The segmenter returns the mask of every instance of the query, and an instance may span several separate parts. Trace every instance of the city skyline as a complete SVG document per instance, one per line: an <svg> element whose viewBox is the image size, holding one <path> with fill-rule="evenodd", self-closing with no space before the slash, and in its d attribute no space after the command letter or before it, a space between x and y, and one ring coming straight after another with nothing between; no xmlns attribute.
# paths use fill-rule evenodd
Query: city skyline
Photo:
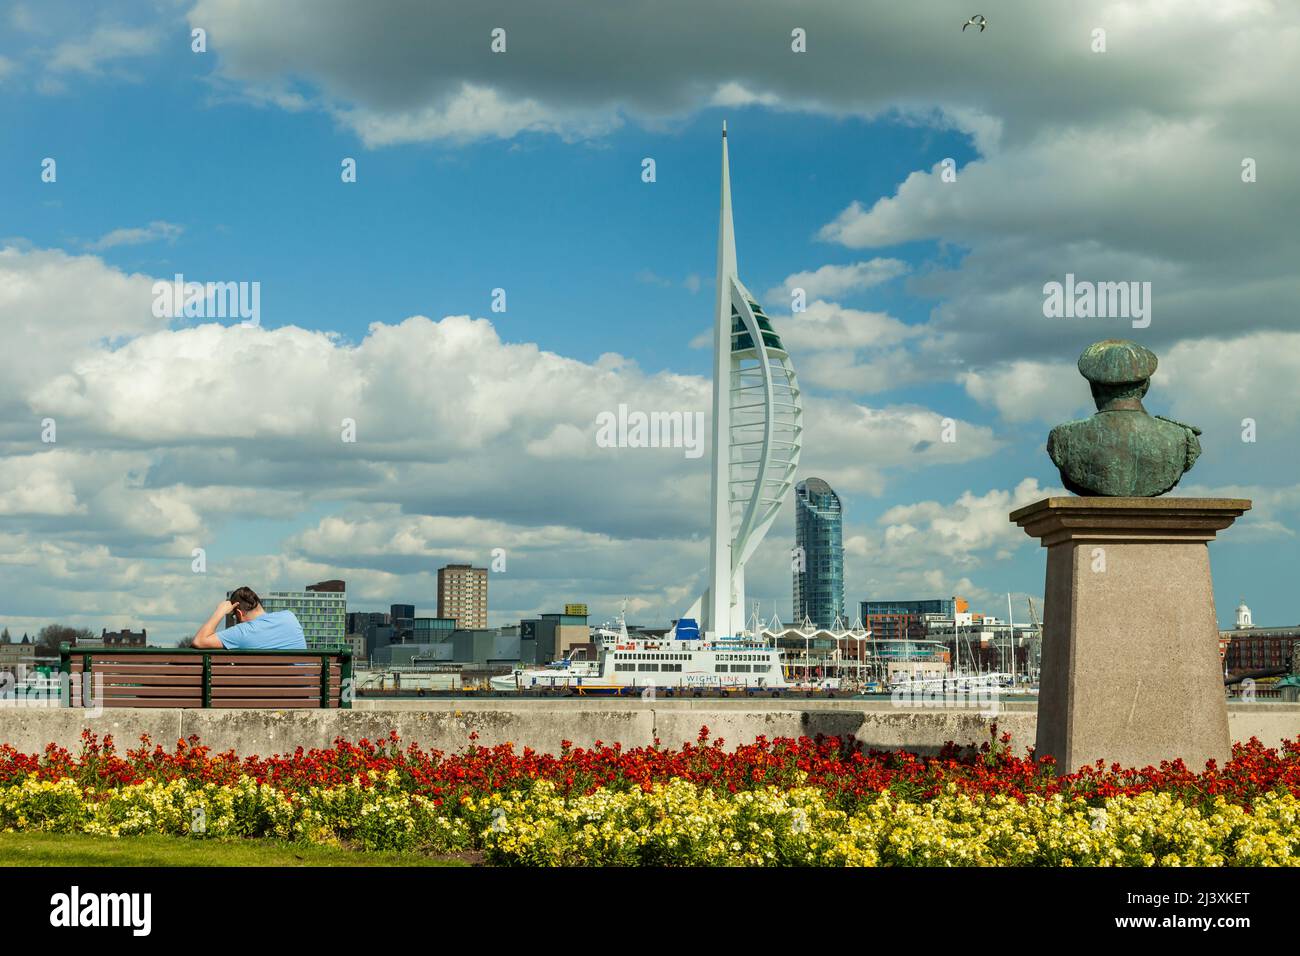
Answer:
<svg viewBox="0 0 1300 956"><path fill-rule="evenodd" d="M490 627L585 602L600 621L629 600L629 618L664 626L708 587L710 462L673 448L598 445L595 421L618 410L710 415L719 128L727 118L746 282L799 368L806 428L796 481L819 475L844 499L845 604L961 595L987 610L1042 594L1043 550L1006 519L1009 511L1061 489L1043 446L1050 426L1092 410L1087 385L1072 368L1082 346L1101 337L1133 337L1160 355L1150 410L1201 426L1204 454L1174 494L1249 497L1256 505L1211 551L1220 626L1244 595L1261 626L1294 624L1292 570L1299 562L1300 333L1293 316L1300 184L1294 128L1259 117L1289 114L1285 83L1265 65L1285 60L1300 11L1280 10L1267 37L1246 12L1195 3L1136 22L1109 18L1111 50L1093 54L1086 39L1104 4L1024 10L977 34L950 28L958 7L781 10L761 4L742 23L708 0L689 13L700 35L733 42L683 43L670 18L617 9L607 21L510 22L510 52L489 52L493 12L341 11L316 30L310 6L285 2L254 32L229 0L163 8L102 4L91 14L59 2L0 10L1 167L7 175L0 252L0 328L12 345L0 359L0 625L33 635L44 624L190 634L231 587L289 591L323 578L346 578L353 610L434 597L437 567L456 562L490 568ZM1151 282L1149 325L1046 314L1045 286L1075 281ZM793 510L783 511L746 567L746 611L789 614ZM156 314L155 302L179 274L185 281L258 283L258 323L227 316ZM630 35L653 69L608 75L609 42ZM535 49L571 51L564 83ZM360 37L377 46L375 70L353 69ZM791 16L808 30L809 53L790 51ZM445 57L428 53L449 30L459 39ZM190 49L197 26L213 38L206 53Z"/></svg>

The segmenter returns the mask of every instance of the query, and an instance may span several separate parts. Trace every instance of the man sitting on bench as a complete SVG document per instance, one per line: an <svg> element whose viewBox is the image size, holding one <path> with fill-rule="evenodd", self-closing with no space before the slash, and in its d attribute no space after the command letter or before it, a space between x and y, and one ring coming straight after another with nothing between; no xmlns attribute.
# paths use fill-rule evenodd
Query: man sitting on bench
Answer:
<svg viewBox="0 0 1300 956"><path fill-rule="evenodd" d="M220 603L209 620L196 633L192 646L201 649L290 649L305 650L307 646L302 627L292 611L265 612L258 595L251 588L243 586L230 593L230 599ZM221 621L233 613L237 623L219 632L217 628Z"/></svg>

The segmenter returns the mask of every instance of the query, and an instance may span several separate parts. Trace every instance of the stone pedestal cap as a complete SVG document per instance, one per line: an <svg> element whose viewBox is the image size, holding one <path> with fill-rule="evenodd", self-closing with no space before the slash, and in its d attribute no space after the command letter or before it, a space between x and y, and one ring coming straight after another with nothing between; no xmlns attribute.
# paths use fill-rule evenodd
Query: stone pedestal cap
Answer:
<svg viewBox="0 0 1300 956"><path fill-rule="evenodd" d="M1049 497L1010 513L1010 520L1046 546L1068 541L1144 541L1148 542L1209 541L1252 507L1252 501L1244 499L1158 497Z"/></svg>

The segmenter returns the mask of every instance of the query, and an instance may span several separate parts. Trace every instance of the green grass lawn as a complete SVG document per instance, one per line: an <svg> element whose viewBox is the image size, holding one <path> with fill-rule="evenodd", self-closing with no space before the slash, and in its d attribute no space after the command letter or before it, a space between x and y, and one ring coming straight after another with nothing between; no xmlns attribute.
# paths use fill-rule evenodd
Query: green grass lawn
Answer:
<svg viewBox="0 0 1300 956"><path fill-rule="evenodd" d="M114 838L72 834L32 833L0 833L0 866L265 866L278 867L311 866L457 866L469 865L464 859L386 852L364 852L329 846L291 844L271 840L203 839L155 835Z"/></svg>

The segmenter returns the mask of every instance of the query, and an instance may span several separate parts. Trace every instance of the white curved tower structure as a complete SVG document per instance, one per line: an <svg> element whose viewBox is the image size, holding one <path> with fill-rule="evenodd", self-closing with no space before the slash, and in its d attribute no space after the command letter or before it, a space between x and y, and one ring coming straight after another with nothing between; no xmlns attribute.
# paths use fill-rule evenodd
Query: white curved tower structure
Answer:
<svg viewBox="0 0 1300 956"><path fill-rule="evenodd" d="M714 348L711 504L711 538L708 582L705 591L683 616L698 619L703 636L718 638L739 634L745 629L745 566L774 521L792 485L801 450L802 406L796 374L783 344L755 298L738 277L731 201L725 121L722 132L722 171Z"/></svg>

